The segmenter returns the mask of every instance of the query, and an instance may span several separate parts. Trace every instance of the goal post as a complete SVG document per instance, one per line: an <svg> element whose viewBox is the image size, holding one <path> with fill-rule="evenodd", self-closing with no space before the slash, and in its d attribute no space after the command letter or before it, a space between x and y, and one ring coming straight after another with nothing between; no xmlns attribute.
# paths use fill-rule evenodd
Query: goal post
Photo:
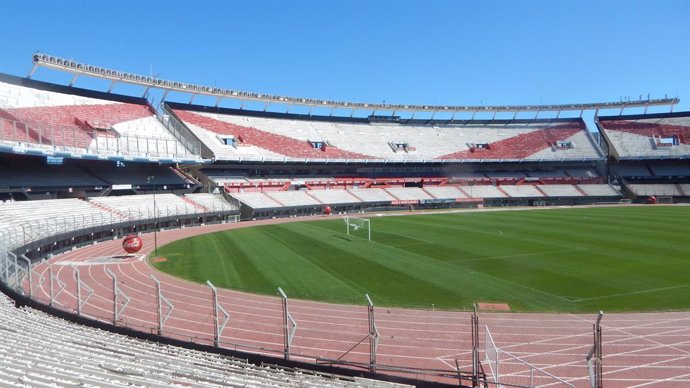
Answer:
<svg viewBox="0 0 690 388"><path fill-rule="evenodd" d="M349 238L354 235L364 238L371 242L371 229L370 220L365 218L351 217L345 217L344 221L346 225L346 232Z"/></svg>

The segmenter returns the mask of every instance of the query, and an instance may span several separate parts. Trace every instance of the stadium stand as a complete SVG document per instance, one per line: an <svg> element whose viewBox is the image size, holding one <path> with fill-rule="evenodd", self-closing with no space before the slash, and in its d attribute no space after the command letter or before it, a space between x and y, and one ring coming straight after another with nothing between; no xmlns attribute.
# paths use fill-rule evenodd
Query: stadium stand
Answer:
<svg viewBox="0 0 690 388"><path fill-rule="evenodd" d="M182 137L176 138L157 117L155 112L145 99L86 90L41 82L0 74L0 143L10 148L43 151L65 151L76 157L95 155L127 158L200 160L198 146L193 142Z"/></svg>
<svg viewBox="0 0 690 388"><path fill-rule="evenodd" d="M572 185L558 184L550 184L546 185L538 185L537 189L549 197L580 197L585 195L582 191L578 190L576 186Z"/></svg>
<svg viewBox="0 0 690 388"><path fill-rule="evenodd" d="M690 202L690 112L601 117L595 119L600 134L589 132L582 118L488 120L418 119L392 116L344 117L297 114L252 111L166 102L158 113L147 99L64 86L0 74L0 256L3 260L0 275L5 285L22 275L8 257L22 254L36 262L81 245L115 239L127 234L231 220L280 217L322 214L327 205L335 215L423 208L569 205L618 202L623 196L646 204L654 196ZM387 383L250 364L245 360L229 358L128 338L63 321L27 307L16 308L0 294L0 386L35 387L74 386L395 386Z"/></svg>
<svg viewBox="0 0 690 388"><path fill-rule="evenodd" d="M361 199L354 196L348 191L339 189L335 189L331 190L311 190L307 193L323 204L334 205L341 205L358 204L362 203Z"/></svg>
<svg viewBox="0 0 690 388"><path fill-rule="evenodd" d="M373 188L371 189L352 189L348 190L352 195L359 199L363 202L374 203L386 203L390 204L395 198L383 189Z"/></svg>
<svg viewBox="0 0 690 388"><path fill-rule="evenodd" d="M69 322L27 307L16 308L11 300L0 293L0 384L4 387L145 387L177 387L184 386L207 387L317 387L402 387L406 385L382 381L319 373L296 369L254 365L245 360L141 340Z"/></svg>
<svg viewBox="0 0 690 388"><path fill-rule="evenodd" d="M266 192L266 195L273 200L287 207L317 206L321 205L323 204L313 197L308 195L306 191L297 190L295 191L272 191Z"/></svg>
<svg viewBox="0 0 690 388"><path fill-rule="evenodd" d="M506 193L495 186L489 185L475 185L471 186L464 186L459 188L470 197L475 198L504 198L509 196Z"/></svg>
<svg viewBox="0 0 690 388"><path fill-rule="evenodd" d="M398 200L401 201L415 201L431 199L433 197L423 190L419 188L389 188L385 190Z"/></svg>
<svg viewBox="0 0 690 388"><path fill-rule="evenodd" d="M617 189L612 186L608 184L581 184L577 185L578 189L585 193L587 196L594 197L620 197L621 193Z"/></svg>
<svg viewBox="0 0 690 388"><path fill-rule="evenodd" d="M216 160L249 160L274 161L299 159L320 160L399 161L424 160L554 160L602 160L603 155L587 131L583 121L579 119L509 121L475 122L433 122L409 120L393 123L382 123L360 118L339 118L267 113L166 103L166 111L183 123L205 144Z"/></svg>
<svg viewBox="0 0 690 388"><path fill-rule="evenodd" d="M90 199L91 202L112 212L125 215L127 219L131 220L150 219L157 217L163 217L207 213L209 209L192 201L185 201L183 197L168 193L163 194L144 194L132 196L123 196L95 197Z"/></svg>
<svg viewBox="0 0 690 388"><path fill-rule="evenodd" d="M214 212L217 211L229 211L238 210L237 207L226 201L222 196L218 194L202 193L196 193L194 194L185 194L182 200L188 200L194 202L195 205L201 206L201 210Z"/></svg>
<svg viewBox="0 0 690 388"><path fill-rule="evenodd" d="M632 199L642 203L656 203L657 199L651 197L663 197L666 203L670 197L677 199L688 196L681 186L688 183L690 178L690 166L687 160L690 156L690 146L687 141L690 134L690 112L678 112L635 115L596 117L595 121L605 140L610 154L610 179L620 182L626 195Z"/></svg>
<svg viewBox="0 0 690 388"><path fill-rule="evenodd" d="M230 194L235 198L247 206L255 210L273 209L282 208L284 205L272 199L261 192L245 192L243 193L236 193Z"/></svg>
<svg viewBox="0 0 690 388"><path fill-rule="evenodd" d="M55 235L82 230L95 226L109 225L122 221L123 217L117 213L106 211L85 201L77 199L62 199L58 200L12 201L0 203L0 230L9 248L14 248Z"/></svg>
<svg viewBox="0 0 690 388"><path fill-rule="evenodd" d="M436 199L448 199L467 198L467 195L462 192L454 186L430 186L423 188L426 192Z"/></svg>
<svg viewBox="0 0 690 388"><path fill-rule="evenodd" d="M501 190L511 197L526 198L542 197L545 195L534 186L530 185L501 185L500 188Z"/></svg>
<svg viewBox="0 0 690 388"><path fill-rule="evenodd" d="M682 190L675 184L627 184L628 189L629 189L637 196L643 197L652 196L683 196L684 194Z"/></svg>
<svg viewBox="0 0 690 388"><path fill-rule="evenodd" d="M690 112L618 116L598 116L595 121L608 145L612 157L619 160L626 159L686 159L690 154L690 147L687 143L690 138Z"/></svg>

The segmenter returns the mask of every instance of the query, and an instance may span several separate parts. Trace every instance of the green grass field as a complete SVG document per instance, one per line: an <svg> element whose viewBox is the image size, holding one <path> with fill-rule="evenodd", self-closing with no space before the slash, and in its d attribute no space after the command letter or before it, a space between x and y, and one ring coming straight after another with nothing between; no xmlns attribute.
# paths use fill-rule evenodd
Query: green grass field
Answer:
<svg viewBox="0 0 690 388"><path fill-rule="evenodd" d="M347 238L343 220L335 219L246 228L204 235L174 242L159 249L159 255L169 260L154 264L159 270L200 283L209 280L219 287L274 294L279 286L292 298L363 304L365 292L369 294L377 305L452 309L470 308L473 302L507 302L513 311L559 311L563 312L624 311L658 311L690 308L690 207L670 206L637 207L581 208L462 213L392 217L371 217L372 243L361 237Z"/></svg>

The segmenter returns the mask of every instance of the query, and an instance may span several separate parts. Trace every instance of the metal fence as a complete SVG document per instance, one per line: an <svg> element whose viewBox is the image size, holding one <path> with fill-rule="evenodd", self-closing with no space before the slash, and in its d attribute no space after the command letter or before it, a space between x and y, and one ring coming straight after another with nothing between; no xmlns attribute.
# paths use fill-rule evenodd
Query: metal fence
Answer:
<svg viewBox="0 0 690 388"><path fill-rule="evenodd" d="M73 263L32 262L23 254L16 255L8 249L8 234L4 230L0 234L0 278L5 284L43 304L78 315L124 327L194 343L296 360L467 386L498 387L589 387L585 357L591 345L591 323L578 318L556 323L547 321L540 327L514 325L506 322L505 314L423 309L410 310L375 306L375 299L367 295L353 295L352 305L330 310L309 302L290 299L288 293L279 288L270 292L280 298L270 298L217 290L211 282L189 291L189 295L173 290L171 286L150 275L134 280L105 266L100 275ZM35 226L33 238L45 232L62 232L49 221ZM484 336L480 335L479 328L484 328ZM595 356L601 358L600 347Z"/></svg>

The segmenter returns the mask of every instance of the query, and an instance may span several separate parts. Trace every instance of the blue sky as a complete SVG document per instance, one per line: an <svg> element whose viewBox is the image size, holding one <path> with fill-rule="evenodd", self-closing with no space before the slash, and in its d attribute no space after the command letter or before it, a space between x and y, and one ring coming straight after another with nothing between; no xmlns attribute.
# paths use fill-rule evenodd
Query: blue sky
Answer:
<svg viewBox="0 0 690 388"><path fill-rule="evenodd" d="M678 96L682 101L674 110L690 110L690 0L625 1L287 1L88 1L5 1L0 32L0 72L25 76L31 68L31 54L39 51L113 69L158 76L177 81L257 92L340 100L418 104L478 105L545 104L614 101L624 98ZM35 74L38 79L66 83L70 76L42 69ZM104 90L108 84L83 78L76 85ZM119 87L115 92L132 93L129 87ZM198 103L212 103L199 98Z"/></svg>

